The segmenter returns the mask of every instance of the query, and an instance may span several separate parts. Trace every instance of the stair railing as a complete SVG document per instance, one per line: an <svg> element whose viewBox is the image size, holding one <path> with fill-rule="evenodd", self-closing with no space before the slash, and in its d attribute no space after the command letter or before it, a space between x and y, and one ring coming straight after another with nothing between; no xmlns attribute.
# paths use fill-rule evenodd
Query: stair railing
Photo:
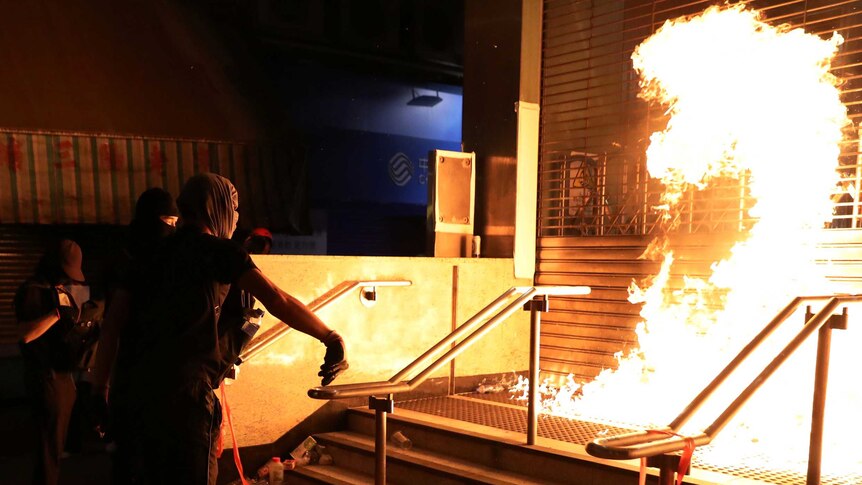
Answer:
<svg viewBox="0 0 862 485"><path fill-rule="evenodd" d="M376 298L376 287L396 287L413 285L411 280L360 280L358 281L345 281L334 287L307 305L312 312L316 312L333 303L356 288L362 288L367 295ZM287 325L275 325L251 341L239 356L239 363L244 362L257 355L289 332L291 328Z"/></svg>
<svg viewBox="0 0 862 485"><path fill-rule="evenodd" d="M393 394L410 391L418 387L431 375L450 362L520 308L531 311L530 367L527 444L535 444L537 430L540 328L541 319L540 312L549 310L548 296L573 296L590 294L591 288L584 286L535 286L531 287L512 287L389 379L384 381L314 387L308 390L308 396L317 399L335 399L357 397L369 397L369 409L375 410L375 484L382 485L386 484L386 458L387 414L394 411ZM415 376L408 378L424 365Z"/></svg>
<svg viewBox="0 0 862 485"><path fill-rule="evenodd" d="M601 458L621 460L640 458L656 458L662 455L685 450L689 445L702 446L710 443L769 377L814 333L818 332L818 344L816 362L807 480L808 485L820 484L823 424L832 329L847 329L847 308L840 314L832 314L841 304L862 302L862 295L841 294L835 295L796 297L769 322L738 354L691 402L666 428L639 431L595 439L585 447L589 454ZM809 307L806 313L806 322L796 335L752 381L709 427L694 436L682 436L679 432L682 426L693 416L721 385L751 354L771 334L794 313L799 306L806 301L826 301L820 312L812 314ZM678 463L669 460L655 460L660 468L660 483L671 483Z"/></svg>

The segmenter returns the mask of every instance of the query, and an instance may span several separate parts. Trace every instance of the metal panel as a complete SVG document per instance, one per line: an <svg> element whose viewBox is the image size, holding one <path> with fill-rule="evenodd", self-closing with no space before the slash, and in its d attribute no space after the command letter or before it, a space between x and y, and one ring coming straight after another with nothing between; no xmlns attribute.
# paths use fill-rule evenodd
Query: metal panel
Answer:
<svg viewBox="0 0 862 485"><path fill-rule="evenodd" d="M526 401L514 399L510 392L493 393L467 393L456 396L445 396L396 402L396 409L403 409L518 433L526 433L527 423ZM692 461L693 477L689 476L683 483L706 483L703 476L697 472L702 470L722 474L710 476L710 483L737 483L793 485L805 482L805 476L792 471L764 467L762 457L754 456L742 456L732 465L717 465L710 462L709 450L713 447L709 445L695 449ZM584 420L566 418L543 413L538 426L538 434L542 438L581 445L586 445L598 436L619 434L639 428L621 423L596 423ZM852 471L839 475L825 475L820 478L823 485L833 485L859 483L862 477ZM612 483L592 480L585 476L579 476L577 483ZM576 483L570 479L561 483Z"/></svg>

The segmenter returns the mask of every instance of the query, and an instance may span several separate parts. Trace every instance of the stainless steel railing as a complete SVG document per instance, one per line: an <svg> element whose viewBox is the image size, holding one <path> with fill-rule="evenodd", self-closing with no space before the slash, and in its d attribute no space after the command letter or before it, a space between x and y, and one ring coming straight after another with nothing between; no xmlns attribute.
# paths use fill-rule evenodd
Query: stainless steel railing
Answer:
<svg viewBox="0 0 862 485"><path fill-rule="evenodd" d="M386 415L394 410L393 394L410 391L422 384L428 377L448 363L522 307L531 311L530 369L527 444L535 444L537 429L540 328L540 312L549 310L548 296L572 296L590 294L591 288L583 286L536 286L532 287L512 287L497 298L455 330L386 381L324 386L309 389L308 396L317 399L335 399L357 397L369 397L369 407L376 411L375 456L375 484L384 485L386 480ZM452 345L461 338L459 343Z"/></svg>
<svg viewBox="0 0 862 485"><path fill-rule="evenodd" d="M376 288L381 287L409 286L413 283L409 280L360 280L358 281L345 281L334 287L307 305L312 312L316 312L333 303L351 291L357 288L362 288L367 295L376 297ZM239 361L244 362L260 353L291 330L288 325L276 325L251 341L239 356Z"/></svg>
<svg viewBox="0 0 862 485"><path fill-rule="evenodd" d="M770 321L710 383L699 393L677 418L666 427L658 430L645 430L596 439L587 445L586 451L593 456L609 459L651 458L663 454L681 451L691 444L698 446L709 444L767 379L814 333L818 332L818 345L816 362L807 484L820 484L823 423L832 329L845 329L847 324L847 309L841 315L832 315L841 304L862 302L862 295L826 295L796 297ZM796 335L728 406L713 423L702 432L693 436L682 436L679 432L682 426L693 416L721 385L751 354L761 343L792 315L801 304L807 301L826 301L820 312L813 314L808 310L805 324ZM666 473L673 474L676 466L667 461L668 465L660 470L663 478ZM661 479L660 483L670 483Z"/></svg>

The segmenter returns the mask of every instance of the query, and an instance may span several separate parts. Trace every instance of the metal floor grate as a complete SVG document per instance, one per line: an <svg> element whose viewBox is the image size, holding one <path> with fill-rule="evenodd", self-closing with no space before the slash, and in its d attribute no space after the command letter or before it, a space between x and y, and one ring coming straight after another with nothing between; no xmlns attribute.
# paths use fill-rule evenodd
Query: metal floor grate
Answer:
<svg viewBox="0 0 862 485"><path fill-rule="evenodd" d="M458 399L444 396L400 402L395 404L399 408L519 433L526 433L527 419L526 405L509 399L509 393L468 393L459 395L476 400ZM806 482L806 477L793 471L767 469L762 466L763 461L751 456L751 464L744 461L733 467L711 465L702 456L709 447L702 447L696 450L692 462L693 468L715 472L777 485L794 485ZM585 445L601 434L615 434L631 430L629 429L558 417L543 414L539 416L538 435L544 438L578 444ZM851 475L831 476L824 474L821 478L821 485L842 485L862 483L862 475L855 474Z"/></svg>

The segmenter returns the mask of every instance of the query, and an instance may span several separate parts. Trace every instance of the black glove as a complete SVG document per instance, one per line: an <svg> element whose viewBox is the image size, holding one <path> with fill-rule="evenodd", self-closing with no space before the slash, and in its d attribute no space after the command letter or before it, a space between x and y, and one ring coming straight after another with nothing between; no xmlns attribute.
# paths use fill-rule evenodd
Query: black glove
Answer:
<svg viewBox="0 0 862 485"><path fill-rule="evenodd" d="M322 341L326 347L326 352L324 358L324 362L321 366L318 375L322 377L321 385L325 386L332 382L338 375L349 367L346 357L346 350L344 342L341 336L336 331L331 331Z"/></svg>
<svg viewBox="0 0 862 485"><path fill-rule="evenodd" d="M76 329L78 313L74 307L66 306L59 306L57 309L57 313L59 318L55 325L60 328L63 335L72 338L74 341L74 329Z"/></svg>

